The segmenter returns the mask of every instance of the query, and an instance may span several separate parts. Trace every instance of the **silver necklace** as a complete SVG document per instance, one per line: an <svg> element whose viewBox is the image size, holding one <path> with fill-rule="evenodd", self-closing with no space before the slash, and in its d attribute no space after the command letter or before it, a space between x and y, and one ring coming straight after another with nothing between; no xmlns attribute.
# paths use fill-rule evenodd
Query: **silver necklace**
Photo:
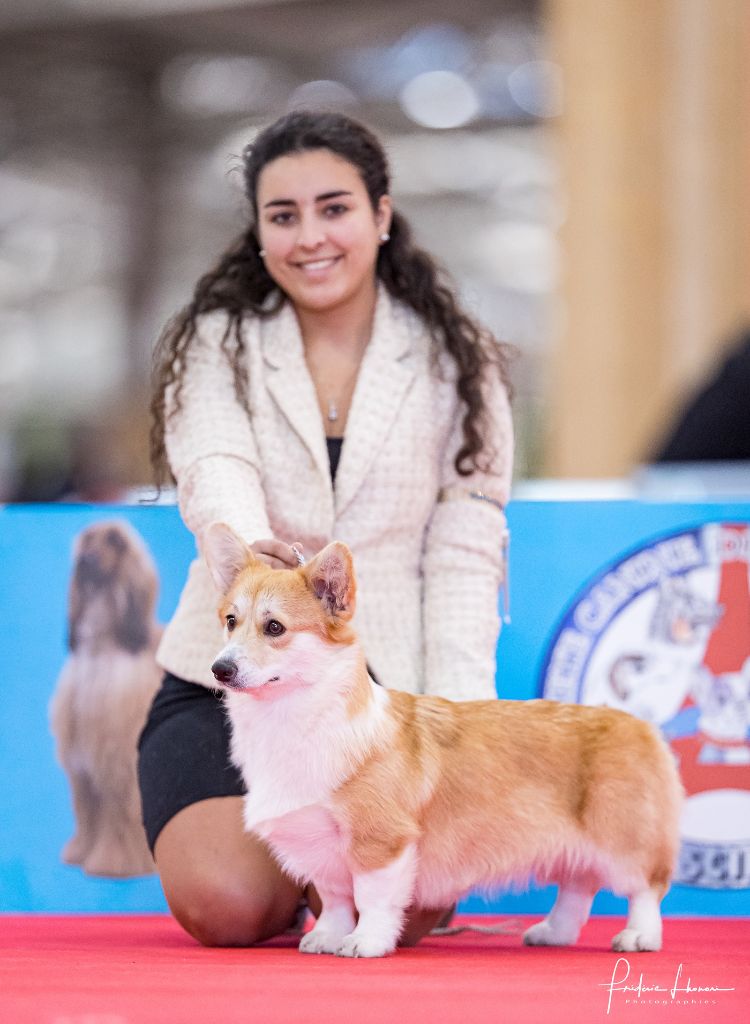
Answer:
<svg viewBox="0 0 750 1024"><path fill-rule="evenodd" d="M326 411L326 418L329 423L335 423L340 417L339 399L345 403L352 392L354 383L359 371L359 364L358 362L353 371L350 375L343 388L340 388L338 392L340 398L330 397L325 401Z"/></svg>

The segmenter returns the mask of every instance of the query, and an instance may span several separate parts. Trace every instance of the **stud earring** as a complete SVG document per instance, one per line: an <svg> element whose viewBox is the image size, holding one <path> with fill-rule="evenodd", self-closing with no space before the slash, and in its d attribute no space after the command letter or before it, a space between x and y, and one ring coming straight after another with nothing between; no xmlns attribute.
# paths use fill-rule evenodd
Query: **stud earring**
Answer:
<svg viewBox="0 0 750 1024"><path fill-rule="evenodd" d="M390 238L390 237L389 233L385 232L384 233L380 235L380 239L381 243L383 243L387 242Z"/></svg>
<svg viewBox="0 0 750 1024"><path fill-rule="evenodd" d="M264 249L260 249L258 253L259 257L264 258L266 255L266 250Z"/></svg>

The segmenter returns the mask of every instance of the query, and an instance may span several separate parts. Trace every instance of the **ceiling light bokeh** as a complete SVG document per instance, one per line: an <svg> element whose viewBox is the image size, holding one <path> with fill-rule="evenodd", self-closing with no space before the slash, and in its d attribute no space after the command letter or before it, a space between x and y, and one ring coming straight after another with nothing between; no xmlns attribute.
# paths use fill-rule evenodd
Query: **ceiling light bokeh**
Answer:
<svg viewBox="0 0 750 1024"><path fill-rule="evenodd" d="M415 123L425 127L437 129L448 129L462 127L475 119L480 109L479 97L473 87L464 77L453 71L440 70L421 73L410 80L402 89L399 97L402 108Z"/></svg>

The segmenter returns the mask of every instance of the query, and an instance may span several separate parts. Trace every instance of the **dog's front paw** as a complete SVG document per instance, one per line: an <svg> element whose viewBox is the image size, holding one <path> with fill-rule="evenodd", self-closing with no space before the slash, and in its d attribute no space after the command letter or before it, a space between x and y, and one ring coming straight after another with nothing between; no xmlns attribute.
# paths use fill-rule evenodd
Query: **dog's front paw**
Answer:
<svg viewBox="0 0 750 1024"><path fill-rule="evenodd" d="M387 942L377 937L360 934L358 935L355 930L342 941L336 951L337 956L357 958L376 958L388 955L395 951L396 942Z"/></svg>
<svg viewBox="0 0 750 1024"><path fill-rule="evenodd" d="M612 950L620 952L659 951L662 944L661 935L651 934L627 927L612 938Z"/></svg>
<svg viewBox="0 0 750 1024"><path fill-rule="evenodd" d="M298 948L300 952L312 954L336 954L341 944L341 935L324 930L314 929L301 938Z"/></svg>
<svg viewBox="0 0 750 1024"><path fill-rule="evenodd" d="M553 927L549 920L545 919L526 930L523 935L523 944L533 946L565 946L573 944L576 940L577 935L563 934L560 930Z"/></svg>

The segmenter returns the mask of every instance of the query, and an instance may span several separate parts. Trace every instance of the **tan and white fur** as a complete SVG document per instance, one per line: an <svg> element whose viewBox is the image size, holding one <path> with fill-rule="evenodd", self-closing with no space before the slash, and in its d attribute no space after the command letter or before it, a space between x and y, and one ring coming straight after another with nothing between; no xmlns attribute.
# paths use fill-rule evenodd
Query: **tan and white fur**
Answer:
<svg viewBox="0 0 750 1024"><path fill-rule="evenodd" d="M559 884L557 899L547 918L525 931L528 945L568 945L576 941L597 890L604 887L629 898L628 923L612 940L618 951L659 950L662 940L660 902L669 885L677 850L682 789L671 754L655 728L621 711L537 700L456 702L383 689L369 678L364 656L351 625L356 590L351 554L344 544L332 542L307 565L293 570L272 570L254 558L250 548L225 524L212 524L203 537L203 551L222 598L219 613L225 624L226 645L212 666L216 679L225 688L232 727L232 755L246 780L245 826L266 841L285 870L300 883L313 882L322 899L322 913L300 944L301 951L377 958L395 950L407 907L444 908L474 887L487 889L534 880Z"/></svg>
<svg viewBox="0 0 750 1024"><path fill-rule="evenodd" d="M148 874L156 870L145 839L136 771L137 741L161 675L154 656L161 629L154 618L158 582L155 566L140 535L121 519L95 523L77 536L74 552L74 567L69 590L69 651L50 704L50 719L59 760L69 780L77 830L62 851L63 861L81 866L88 874L118 877Z"/></svg>

